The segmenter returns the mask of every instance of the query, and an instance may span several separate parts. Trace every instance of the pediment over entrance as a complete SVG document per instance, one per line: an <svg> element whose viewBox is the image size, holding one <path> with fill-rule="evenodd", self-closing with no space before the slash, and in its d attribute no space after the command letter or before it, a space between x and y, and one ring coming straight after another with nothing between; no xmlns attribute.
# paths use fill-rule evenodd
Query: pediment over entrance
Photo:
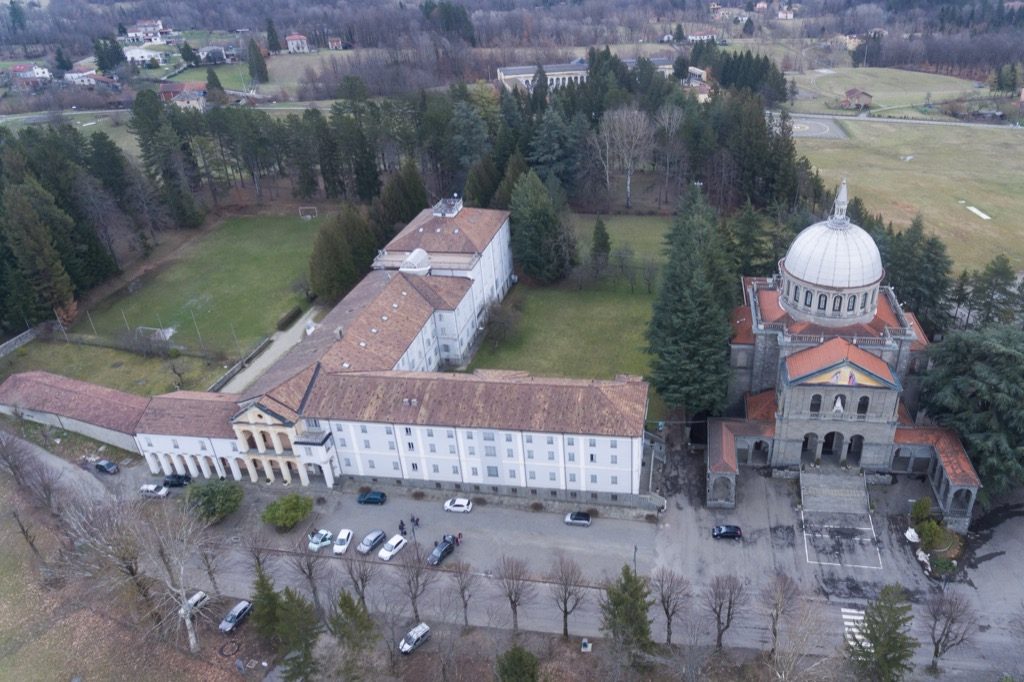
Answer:
<svg viewBox="0 0 1024 682"><path fill-rule="evenodd" d="M895 385L888 381L884 381L862 368L852 363L844 363L840 365L817 373L794 382L797 385L836 385L887 388L895 388Z"/></svg>
<svg viewBox="0 0 1024 682"><path fill-rule="evenodd" d="M294 420L288 418L288 416L281 414L282 410L276 410L274 405L265 405L261 402L257 401L244 408L233 417L232 422L234 424L290 426L294 425Z"/></svg>
<svg viewBox="0 0 1024 682"><path fill-rule="evenodd" d="M897 379L886 361L842 338L836 337L817 346L800 351L787 357L785 361L785 377L788 385L839 385L901 389Z"/></svg>

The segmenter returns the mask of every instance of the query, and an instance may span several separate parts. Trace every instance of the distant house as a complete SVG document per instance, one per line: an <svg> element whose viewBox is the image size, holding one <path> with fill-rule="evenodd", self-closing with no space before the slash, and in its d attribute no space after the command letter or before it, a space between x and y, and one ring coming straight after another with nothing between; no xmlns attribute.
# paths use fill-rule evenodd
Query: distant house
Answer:
<svg viewBox="0 0 1024 682"><path fill-rule="evenodd" d="M694 44L705 42L710 42L715 43L717 40L716 34L712 33L701 32L688 35L687 39L689 43Z"/></svg>
<svg viewBox="0 0 1024 682"><path fill-rule="evenodd" d="M578 84L586 82L588 75L588 66L585 59L581 58L571 63L565 64L546 64L542 67L546 75L548 88L553 90L572 84ZM497 68L498 81L508 89L522 88L531 92L535 84L532 80L538 71L538 66L507 66ZM649 59L657 71L668 78L672 77L673 63L671 59L654 57ZM632 70L636 65L637 59L623 59L624 66Z"/></svg>
<svg viewBox="0 0 1024 682"><path fill-rule="evenodd" d="M193 109L201 112L205 110L206 106L206 94L205 90L201 91L191 90L184 90L173 97L172 102L175 106L184 109Z"/></svg>
<svg viewBox="0 0 1024 682"><path fill-rule="evenodd" d="M287 51L292 54L301 53L309 53L310 51L308 42L306 36L297 33L286 35Z"/></svg>
<svg viewBox="0 0 1024 682"><path fill-rule="evenodd" d="M708 83L699 81L691 81L686 84L687 91L693 93L699 103L705 103L711 100L711 87Z"/></svg>
<svg viewBox="0 0 1024 682"><path fill-rule="evenodd" d="M777 14L777 18L780 20L793 20L795 15L793 10L789 9L780 9Z"/></svg>
<svg viewBox="0 0 1024 682"><path fill-rule="evenodd" d="M34 64L16 64L11 69L11 87L16 90L25 91L37 90L44 87L49 84L52 79L52 73L45 67L41 67Z"/></svg>
<svg viewBox="0 0 1024 682"><path fill-rule="evenodd" d="M107 76L96 74L90 77L93 82L92 84L98 88L112 92L121 92L122 88L121 82L114 78ZM133 95L128 100L128 104L130 105L133 99Z"/></svg>
<svg viewBox="0 0 1024 682"><path fill-rule="evenodd" d="M767 11L768 7L768 3L764 0L761 0L755 4L755 11L762 12Z"/></svg>
<svg viewBox="0 0 1024 682"><path fill-rule="evenodd" d="M328 48L332 50L340 50L344 49L344 42L341 37L335 36L330 36L327 40L328 44Z"/></svg>
<svg viewBox="0 0 1024 682"><path fill-rule="evenodd" d="M690 66L688 69L688 80L691 82L707 82L707 71L696 67Z"/></svg>
<svg viewBox="0 0 1024 682"><path fill-rule="evenodd" d="M128 47L124 49L125 56L128 62L136 66L142 66L150 62L151 60L156 59L159 64L163 65L167 63L168 57L168 52L150 50L142 47Z"/></svg>
<svg viewBox="0 0 1024 682"><path fill-rule="evenodd" d="M158 94L160 98L164 102L172 102L176 96L185 91L202 92L205 97L206 87L204 82L195 81L183 82L168 81L160 83Z"/></svg>
<svg viewBox="0 0 1024 682"><path fill-rule="evenodd" d="M96 73L95 69L76 69L65 73L63 77L64 81L68 82L74 85L84 87L94 87L96 83L95 79Z"/></svg>
<svg viewBox="0 0 1024 682"><path fill-rule="evenodd" d="M866 109L871 107L872 103L872 95L857 88L853 88L845 91L845 97L840 102L840 107L846 109Z"/></svg>
<svg viewBox="0 0 1024 682"><path fill-rule="evenodd" d="M164 26L161 20L149 19L144 19L127 28L127 33L122 39L123 43L140 45L145 44L165 44L174 33L172 29Z"/></svg>

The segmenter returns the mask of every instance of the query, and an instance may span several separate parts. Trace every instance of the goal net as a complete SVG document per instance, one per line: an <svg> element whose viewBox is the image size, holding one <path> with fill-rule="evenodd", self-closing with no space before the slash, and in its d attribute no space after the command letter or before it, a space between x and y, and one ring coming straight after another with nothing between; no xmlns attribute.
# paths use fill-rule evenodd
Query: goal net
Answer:
<svg viewBox="0 0 1024 682"><path fill-rule="evenodd" d="M299 217L304 220L311 220L318 217L318 212L316 207L299 207Z"/></svg>

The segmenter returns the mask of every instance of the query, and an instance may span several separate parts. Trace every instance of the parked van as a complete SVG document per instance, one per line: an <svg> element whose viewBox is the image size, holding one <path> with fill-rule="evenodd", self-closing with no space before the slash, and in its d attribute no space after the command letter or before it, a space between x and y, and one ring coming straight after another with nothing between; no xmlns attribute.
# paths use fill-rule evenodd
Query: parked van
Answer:
<svg viewBox="0 0 1024 682"><path fill-rule="evenodd" d="M430 629L428 625L424 623L420 623L409 632L399 643L399 649L402 654L409 654L430 638Z"/></svg>

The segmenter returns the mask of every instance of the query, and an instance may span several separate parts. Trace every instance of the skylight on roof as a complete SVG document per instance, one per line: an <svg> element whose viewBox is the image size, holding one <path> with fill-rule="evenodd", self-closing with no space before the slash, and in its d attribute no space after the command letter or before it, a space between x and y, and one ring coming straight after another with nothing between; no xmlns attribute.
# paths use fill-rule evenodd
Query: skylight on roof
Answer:
<svg viewBox="0 0 1024 682"><path fill-rule="evenodd" d="M359 344L359 346L365 348L367 344L366 343L365 341L360 341Z"/></svg>

